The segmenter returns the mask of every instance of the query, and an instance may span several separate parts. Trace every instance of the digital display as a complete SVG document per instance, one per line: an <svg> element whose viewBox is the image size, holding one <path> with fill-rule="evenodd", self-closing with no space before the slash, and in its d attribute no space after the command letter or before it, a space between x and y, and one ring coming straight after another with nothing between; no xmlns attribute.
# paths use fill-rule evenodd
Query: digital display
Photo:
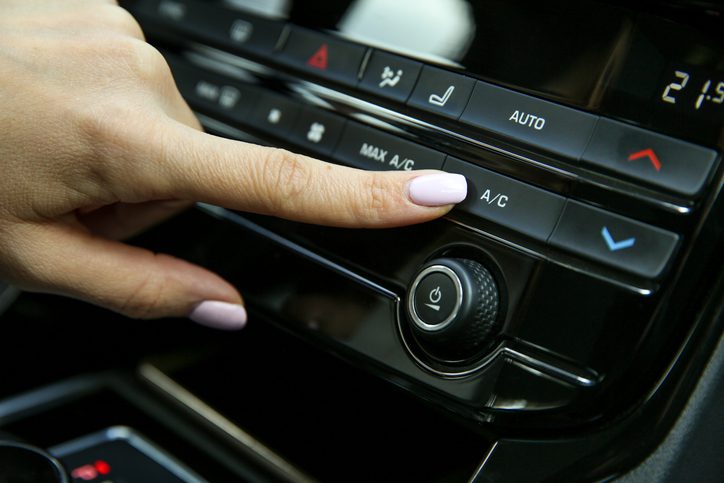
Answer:
<svg viewBox="0 0 724 483"><path fill-rule="evenodd" d="M663 76L662 84L658 90L657 101L665 106L673 108L680 112L696 116L708 117L715 120L724 119L724 72L715 72L689 66L679 65L670 67Z"/></svg>

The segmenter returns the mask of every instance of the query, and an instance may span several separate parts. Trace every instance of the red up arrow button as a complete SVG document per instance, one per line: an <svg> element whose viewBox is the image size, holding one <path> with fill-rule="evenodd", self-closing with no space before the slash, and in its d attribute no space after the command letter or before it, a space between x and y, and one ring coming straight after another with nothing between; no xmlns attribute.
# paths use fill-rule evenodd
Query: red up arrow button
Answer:
<svg viewBox="0 0 724 483"><path fill-rule="evenodd" d="M661 170L662 165L655 152L650 148L649 148L633 153L628 156L628 160L631 161L637 160L643 158L648 158L653 166L657 172Z"/></svg>

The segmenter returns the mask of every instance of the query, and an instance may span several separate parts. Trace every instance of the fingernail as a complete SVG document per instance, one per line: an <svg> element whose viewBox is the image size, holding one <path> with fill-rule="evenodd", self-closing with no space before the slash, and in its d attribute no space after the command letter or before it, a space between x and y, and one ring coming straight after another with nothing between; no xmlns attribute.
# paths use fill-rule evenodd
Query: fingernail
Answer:
<svg viewBox="0 0 724 483"><path fill-rule="evenodd" d="M247 319L247 314L245 308L241 305L218 301L203 301L194 308L189 315L190 319L200 324L214 328L228 330L238 330L245 326Z"/></svg>
<svg viewBox="0 0 724 483"><path fill-rule="evenodd" d="M409 198L416 204L426 206L440 206L449 204L458 203L464 200L467 194L467 182L465 176L458 174L441 173L422 175L411 180L409 184Z"/></svg>

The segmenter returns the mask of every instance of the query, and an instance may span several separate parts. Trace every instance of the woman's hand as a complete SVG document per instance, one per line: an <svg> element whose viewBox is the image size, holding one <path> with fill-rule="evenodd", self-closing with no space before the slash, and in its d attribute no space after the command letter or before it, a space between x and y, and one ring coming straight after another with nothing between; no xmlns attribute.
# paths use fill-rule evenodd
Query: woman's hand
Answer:
<svg viewBox="0 0 724 483"><path fill-rule="evenodd" d="M440 216L465 197L465 178L438 172L367 172L333 165L285 151L218 138L201 132L199 123L178 92L166 62L156 50L145 42L137 22L113 1L92 0L4 0L0 8L0 278L27 290L52 292L83 299L133 317L188 316L207 325L229 328L242 327L247 317L236 289L214 273L179 259L130 246L116 241L133 235L197 201L318 224L353 227L386 227L423 222Z"/></svg>

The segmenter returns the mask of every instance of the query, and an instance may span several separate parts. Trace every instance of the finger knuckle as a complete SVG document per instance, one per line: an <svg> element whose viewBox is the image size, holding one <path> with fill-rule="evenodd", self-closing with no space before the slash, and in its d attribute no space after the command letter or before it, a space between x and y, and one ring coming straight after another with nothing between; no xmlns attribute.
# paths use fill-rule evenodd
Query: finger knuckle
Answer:
<svg viewBox="0 0 724 483"><path fill-rule="evenodd" d="M360 192L361 198L358 203L353 204L355 211L353 214L359 222L373 222L386 219L396 204L396 198L393 194L393 190L391 184L382 173L372 172L367 174L363 189Z"/></svg>
<svg viewBox="0 0 724 483"><path fill-rule="evenodd" d="M308 188L311 178L311 173L306 163L297 155L282 149L276 149L269 154L263 166L264 172L269 174L263 178L263 190L267 198L272 204L271 209L275 211L285 211L299 203Z"/></svg>
<svg viewBox="0 0 724 483"><path fill-rule="evenodd" d="M109 2L102 6L102 12L104 24L114 28L119 31L127 34L142 40L145 38L142 30L139 24L133 16L125 9L121 7L115 2Z"/></svg>
<svg viewBox="0 0 724 483"><path fill-rule="evenodd" d="M121 37L116 40L116 44L112 50L117 62L124 67L133 79L139 80L150 83L154 85L168 76L169 70L166 62L163 56L157 49L146 42L140 39L132 37Z"/></svg>
<svg viewBox="0 0 724 483"><path fill-rule="evenodd" d="M141 319L153 318L161 306L166 284L156 273L149 272L133 285L125 298L121 300L116 309L119 312L132 318Z"/></svg>

